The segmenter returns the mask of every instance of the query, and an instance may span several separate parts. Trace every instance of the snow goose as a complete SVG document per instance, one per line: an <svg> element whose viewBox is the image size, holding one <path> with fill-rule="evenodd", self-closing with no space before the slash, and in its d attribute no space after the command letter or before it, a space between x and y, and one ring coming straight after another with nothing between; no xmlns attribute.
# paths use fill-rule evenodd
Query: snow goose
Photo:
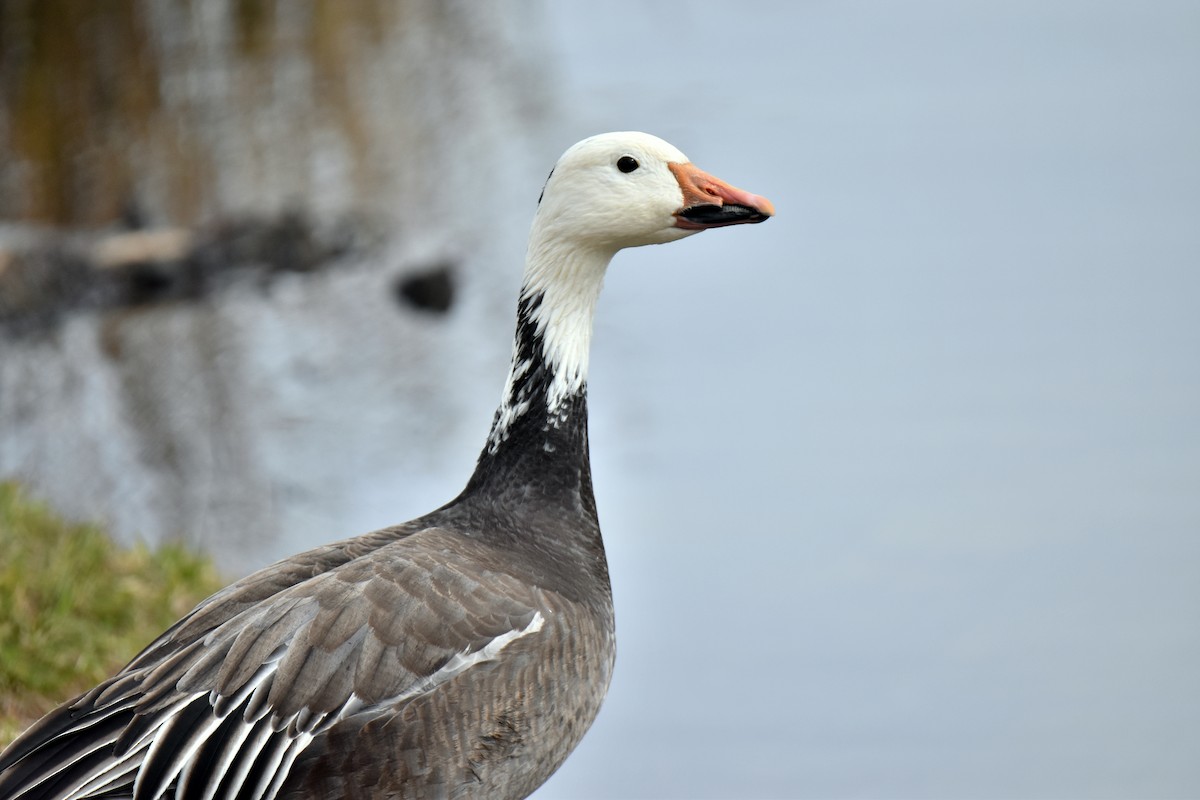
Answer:
<svg viewBox="0 0 1200 800"><path fill-rule="evenodd" d="M574 748L596 715L609 683L615 652L611 590L591 482L587 434L586 383L594 307L609 260L622 248L673 241L708 228L763 221L774 212L771 203L703 173L670 144L648 134L629 132L593 136L566 150L545 184L531 230L510 370L488 438L466 489L452 502L417 520L298 554L238 581L197 606L109 680L53 711L20 736L0 757L0 796L8 800L74 798L213 800L221 798L525 798L550 776Z"/></svg>

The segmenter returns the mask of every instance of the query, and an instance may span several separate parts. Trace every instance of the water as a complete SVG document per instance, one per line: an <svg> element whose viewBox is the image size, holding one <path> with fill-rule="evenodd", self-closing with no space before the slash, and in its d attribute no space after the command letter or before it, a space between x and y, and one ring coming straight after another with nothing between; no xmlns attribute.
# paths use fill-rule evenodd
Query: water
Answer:
<svg viewBox="0 0 1200 800"><path fill-rule="evenodd" d="M237 576L288 554L423 513L457 493L486 433L510 352L511 318L530 212L545 174L539 144L551 104L539 70L545 37L516 4L491 3L487 10L446 9L442 3L297 4L257 16L239 3L217 1L186 5L102 6L61 26L44 14L14 14L15 42L32 19L55 45L42 53L13 45L14 87L52 70L64 83L63 97L91 97L94 74L159 99L145 108L106 103L38 110L37 98L0 109L0 129L63 119L64 139L38 154L72 151L52 163L86 187L63 204L80 209L76 220L113 222L104 207L129 202L150 227L181 226L196 242L211 290L184 300L179 269L164 272L167 291L135 306L71 312L62 324L17 337L0 330L0 479L16 477L63 515L101 521L121 539L181 537L212 552L227 575ZM0 227L0 313L21 300L25 271L48 261L37 249L77 252L81 261L115 239L113 227L57 230L7 222ZM455 302L445 315L418 310L396 298L399 279L448 263L458 284ZM305 269L264 267L288 250L331 252ZM0 184L42 174L17 155L0 163ZM11 212L60 183L41 179L0 207ZM71 292L67 269L52 261L42 282ZM280 237L260 235L287 208L297 222ZM118 192L109 177L131 171L130 184Z"/></svg>
<svg viewBox="0 0 1200 800"><path fill-rule="evenodd" d="M720 4L610 3L550 7L568 113L563 142L603 129L643 128L669 139L710 172L776 201L778 219L617 257L601 303L591 378L593 459L618 608L620 651L615 682L597 725L539 798L1024 797L1158 797L1200 795L1200 397L1200 227L1199 13L1189 4Z"/></svg>

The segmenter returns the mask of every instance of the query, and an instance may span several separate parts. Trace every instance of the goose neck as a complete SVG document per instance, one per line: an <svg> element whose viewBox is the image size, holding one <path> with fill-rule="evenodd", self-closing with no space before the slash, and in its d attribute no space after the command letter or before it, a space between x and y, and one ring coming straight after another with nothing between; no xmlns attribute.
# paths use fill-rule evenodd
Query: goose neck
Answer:
<svg viewBox="0 0 1200 800"><path fill-rule="evenodd" d="M497 416L489 440L489 449L495 452L508 437L517 420L531 414L551 428L562 428L572 414L585 413L586 405L574 402L585 397L594 315L605 272L612 254L598 248L567 247L551 239L534 236L531 240L519 301L511 364Z"/></svg>

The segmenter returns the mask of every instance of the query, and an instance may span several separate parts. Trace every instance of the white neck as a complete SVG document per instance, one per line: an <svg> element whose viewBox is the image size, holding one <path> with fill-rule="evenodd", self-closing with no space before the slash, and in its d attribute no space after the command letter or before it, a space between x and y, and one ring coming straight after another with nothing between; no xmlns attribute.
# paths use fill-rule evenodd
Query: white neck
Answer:
<svg viewBox="0 0 1200 800"><path fill-rule="evenodd" d="M548 403L552 413L566 397L578 392L586 383L595 310L606 270L614 252L592 248L568 247L561 241L548 241L541 236L531 240L523 282L521 298L533 298L540 294L543 298L533 317L546 361L554 375Z"/></svg>
<svg viewBox="0 0 1200 800"><path fill-rule="evenodd" d="M520 299L526 301L542 298L528 320L534 324L536 359L540 358L552 377L547 391L546 404L550 420L556 422L565 400L581 393L586 385L594 315L605 272L615 250L551 235L535 222L530 239ZM519 340L515 340L512 363L488 446L494 451L504 439L510 424L528 410L530 397L514 397L514 386L534 365L518 351Z"/></svg>

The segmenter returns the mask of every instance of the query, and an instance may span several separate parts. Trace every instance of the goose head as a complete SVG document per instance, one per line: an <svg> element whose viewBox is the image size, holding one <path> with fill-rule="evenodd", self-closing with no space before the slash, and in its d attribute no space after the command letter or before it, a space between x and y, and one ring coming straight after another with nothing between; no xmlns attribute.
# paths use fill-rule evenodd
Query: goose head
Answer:
<svg viewBox="0 0 1200 800"><path fill-rule="evenodd" d="M614 132L590 137L569 148L556 164L545 185L534 222L534 232L579 246L614 253L621 248L671 242L710 228L762 222L775 213L769 200L736 188L698 169L676 148L658 137L638 132Z"/></svg>
<svg viewBox="0 0 1200 800"><path fill-rule="evenodd" d="M615 253L624 248L674 241L710 228L764 221L775 213L770 201L734 187L694 167L683 153L662 139L641 132L618 132L589 137L566 150L546 181L530 233L511 368L489 442L492 453L506 439L510 425L531 407L531 375L550 376L545 405L553 420L566 399L580 395L586 383L593 316L606 269ZM533 363L540 358L549 369L539 370Z"/></svg>

